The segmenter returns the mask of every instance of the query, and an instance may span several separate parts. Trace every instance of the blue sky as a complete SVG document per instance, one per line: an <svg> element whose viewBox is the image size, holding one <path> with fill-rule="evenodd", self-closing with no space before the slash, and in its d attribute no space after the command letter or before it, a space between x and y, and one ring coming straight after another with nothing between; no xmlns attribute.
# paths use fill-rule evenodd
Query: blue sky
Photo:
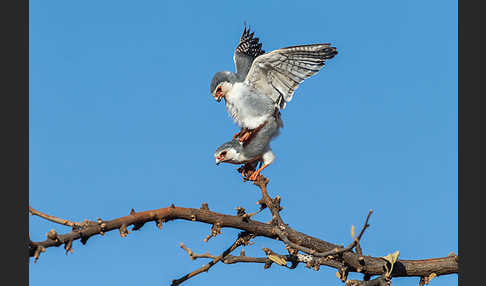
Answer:
<svg viewBox="0 0 486 286"><path fill-rule="evenodd" d="M457 1L309 1L305 2L257 1L172 1L30 1L30 206L71 220L110 219L127 215L132 207L139 211L169 206L199 207L205 201L214 212L233 213L238 205L254 212L260 194L252 184L242 182L233 165L214 166L214 150L239 130L226 113L223 103L217 104L209 95L209 84L214 72L233 69L233 53L246 20L267 51L293 45L330 42L340 51L320 72L303 83L283 112L284 128L271 145L278 159L262 173L270 178L269 192L282 197L283 219L295 229L334 243L349 243L351 226L361 227L369 209L375 210L362 242L365 255L382 256L400 249L402 259L419 259L444 256L458 251L457 186ZM75 241L73 255L65 256L63 248L49 248L36 264L30 263L30 285L51 285L53 281L70 281L71 285L85 285L87 279L98 285L165 285L202 265L205 261L192 261L178 246L181 241L196 252L219 253L228 247L237 234L237 230L223 229L222 234L206 243L202 241L211 229L205 224L176 221L165 225L162 231L149 225L123 239L115 232L91 238L85 247ZM262 265L221 265L188 281L186 285L246 285L251 282L293 285L303 279L311 285L341 285L333 269L323 267L317 272L300 265L295 271L273 266L265 271ZM46 232L53 228L62 234L70 229L30 217L31 240L44 240ZM247 255L263 256L262 246L284 253L282 244L257 237L255 245L245 248ZM457 285L457 275L436 278L434 285ZM415 285L419 278L397 278L393 285ZM262 222L271 217L266 212L256 217ZM352 274L350 278L359 279L362 275Z"/></svg>

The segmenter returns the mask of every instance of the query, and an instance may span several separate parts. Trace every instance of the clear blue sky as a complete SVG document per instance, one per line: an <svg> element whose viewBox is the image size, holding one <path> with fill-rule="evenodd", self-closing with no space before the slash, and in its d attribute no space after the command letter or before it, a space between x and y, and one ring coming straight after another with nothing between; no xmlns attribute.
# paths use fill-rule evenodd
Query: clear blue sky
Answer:
<svg viewBox="0 0 486 286"><path fill-rule="evenodd" d="M365 254L379 257L400 249L402 259L441 257L458 251L457 172L457 1L308 1L304 2L258 1L38 1L30 1L30 202L34 208L72 220L111 219L128 214L131 208L139 211L169 206L199 207L205 201L214 212L233 213L238 205L254 212L260 194L252 184L242 182L233 165L214 166L213 152L220 144L229 140L238 128L227 115L223 103L217 104L209 95L209 84L214 72L233 69L233 52L246 20L268 51L287 46L331 41L340 51L320 72L303 83L283 112L285 127L272 145L278 160L263 172L270 178L269 192L282 197L283 218L295 229L334 243L350 243L350 226L360 227L369 209L375 210L362 243ZM202 241L211 229L209 225L175 220L165 225L162 232L150 224L122 239L116 232L90 239L85 247L76 240L73 255L65 256L63 247L48 249L36 264L30 263L30 285L50 285L68 281L72 285L164 285L204 264L204 260L192 261L178 246L181 241L195 251L217 253L227 248L237 234L237 230L223 229L222 234L206 243ZM342 285L332 269L323 267L317 272L300 265L295 271L273 266L267 271L259 264L221 265L188 281L186 285L241 285L270 283L283 286L305 281L312 285ZM46 232L53 228L62 233L70 229L30 217L31 240L44 240ZM255 245L245 248L247 255L262 256L262 246L283 253L283 245L258 237ZM457 285L457 275L451 275L432 282L436 286ZM392 285L418 285L418 278L397 278ZM256 218L266 222L270 217L266 212Z"/></svg>

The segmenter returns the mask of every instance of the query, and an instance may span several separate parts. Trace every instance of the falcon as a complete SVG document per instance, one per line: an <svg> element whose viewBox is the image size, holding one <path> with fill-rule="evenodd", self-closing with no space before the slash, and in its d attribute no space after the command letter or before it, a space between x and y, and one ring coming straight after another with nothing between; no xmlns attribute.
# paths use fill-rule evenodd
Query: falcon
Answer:
<svg viewBox="0 0 486 286"><path fill-rule="evenodd" d="M245 164L237 169L245 179L252 181L256 180L261 171L273 163L276 157L271 148L270 147L270 141L279 135L279 123L276 117L271 117L254 136L247 144L241 144L238 136L231 141L225 143L218 147L214 155L217 165L223 162L233 164ZM257 170L256 168L259 163L260 166ZM253 172L248 176L250 171Z"/></svg>
<svg viewBox="0 0 486 286"><path fill-rule="evenodd" d="M234 53L234 61L236 73L229 71L220 71L213 76L210 86L210 91L214 99L219 102L224 98L227 110L229 114L242 130L232 138L240 137L240 143L248 140L270 117L276 117L281 127L280 112L292 98L295 91L304 80L318 72L325 65L325 61L332 58L338 53L336 48L327 43L293 46L279 49L265 53L259 40L246 26Z"/></svg>

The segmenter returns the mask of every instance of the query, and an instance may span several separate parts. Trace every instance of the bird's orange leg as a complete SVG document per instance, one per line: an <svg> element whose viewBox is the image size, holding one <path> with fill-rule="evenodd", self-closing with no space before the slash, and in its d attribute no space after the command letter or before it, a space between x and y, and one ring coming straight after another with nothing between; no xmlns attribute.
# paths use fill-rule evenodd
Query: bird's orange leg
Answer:
<svg viewBox="0 0 486 286"><path fill-rule="evenodd" d="M254 129L247 129L243 131L243 128L242 131L240 133L244 132L242 136L241 134L239 141L245 146L247 145L252 138L258 131L264 127L267 122L266 121Z"/></svg>
<svg viewBox="0 0 486 286"><path fill-rule="evenodd" d="M261 171L268 166L269 166L269 164L265 164L257 170L251 174L251 175L248 179L248 180L253 181L255 181L260 174Z"/></svg>
<svg viewBox="0 0 486 286"><path fill-rule="evenodd" d="M234 140L243 133L249 132L248 131L248 129L246 128L242 128L239 132L234 134L233 139ZM240 141L241 143L241 138Z"/></svg>
<svg viewBox="0 0 486 286"><path fill-rule="evenodd" d="M246 130L242 136L241 135L239 139L240 143L245 143L252 134L252 130L247 130L247 132Z"/></svg>

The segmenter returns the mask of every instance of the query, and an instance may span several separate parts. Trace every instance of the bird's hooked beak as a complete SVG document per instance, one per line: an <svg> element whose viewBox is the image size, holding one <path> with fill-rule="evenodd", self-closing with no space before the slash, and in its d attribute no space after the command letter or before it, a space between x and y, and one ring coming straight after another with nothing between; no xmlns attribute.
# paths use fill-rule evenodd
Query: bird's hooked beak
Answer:
<svg viewBox="0 0 486 286"><path fill-rule="evenodd" d="M220 92L216 94L216 101L219 103L222 99L223 97L224 99L224 94L221 92Z"/></svg>
<svg viewBox="0 0 486 286"><path fill-rule="evenodd" d="M226 155L226 151L224 152L223 153L218 155L219 156L215 156L216 165L218 165L223 162L224 162Z"/></svg>
<svg viewBox="0 0 486 286"><path fill-rule="evenodd" d="M213 96L217 102L220 102L225 96L225 92L223 92L223 88L220 84L216 89L213 94Z"/></svg>

